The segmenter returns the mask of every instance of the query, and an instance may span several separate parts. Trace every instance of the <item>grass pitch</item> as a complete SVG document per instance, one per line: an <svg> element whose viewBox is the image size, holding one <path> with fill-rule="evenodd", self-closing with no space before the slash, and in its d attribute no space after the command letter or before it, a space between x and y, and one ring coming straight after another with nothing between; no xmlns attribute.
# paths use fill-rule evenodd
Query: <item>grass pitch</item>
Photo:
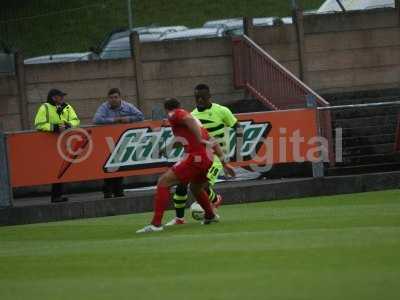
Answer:
<svg viewBox="0 0 400 300"><path fill-rule="evenodd" d="M400 293L400 190L389 191L240 205L223 206L220 210L222 223L203 227L193 221L187 225L157 233L137 235L133 232L149 222L150 214L137 214L113 217L0 228L0 296L2 300L33 299L136 299L140 300L175 299L241 299L396 299ZM172 212L168 212L166 220L172 216Z"/></svg>

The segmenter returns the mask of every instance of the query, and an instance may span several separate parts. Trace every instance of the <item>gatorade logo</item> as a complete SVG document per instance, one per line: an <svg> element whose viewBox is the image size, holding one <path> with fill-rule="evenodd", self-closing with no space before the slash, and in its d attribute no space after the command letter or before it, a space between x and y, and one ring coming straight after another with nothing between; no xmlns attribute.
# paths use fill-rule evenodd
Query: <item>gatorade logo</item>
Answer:
<svg viewBox="0 0 400 300"><path fill-rule="evenodd" d="M127 170L132 170L140 168L150 168L168 166L178 161L184 155L184 149L181 147L177 148L173 148L174 136L170 127L162 127L157 130L149 128L140 128L130 129L123 133L105 164L103 168L105 172L115 172ZM256 155L264 140L267 136L271 128L270 122L258 123L251 121L240 122L244 132L242 141L240 147L240 155L243 160L249 160ZM227 134L227 153L230 158L237 157L235 131L229 128Z"/></svg>

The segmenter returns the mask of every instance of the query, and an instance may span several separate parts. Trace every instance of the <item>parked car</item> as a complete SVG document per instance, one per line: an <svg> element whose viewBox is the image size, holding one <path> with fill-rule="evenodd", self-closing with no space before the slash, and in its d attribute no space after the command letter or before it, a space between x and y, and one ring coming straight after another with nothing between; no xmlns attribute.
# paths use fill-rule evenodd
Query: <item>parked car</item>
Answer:
<svg viewBox="0 0 400 300"><path fill-rule="evenodd" d="M279 19L281 20L283 24L293 24L293 18L291 17L283 17Z"/></svg>
<svg viewBox="0 0 400 300"><path fill-rule="evenodd" d="M235 36L242 35L244 31L243 24L243 18L238 18L234 19L224 19L205 22L203 26L207 28L213 27L218 28L222 31L222 35L229 36ZM277 17L260 17L258 18L253 18L253 26L258 27L268 26L272 26L277 24L284 23Z"/></svg>
<svg viewBox="0 0 400 300"><path fill-rule="evenodd" d="M92 52L91 59L113 59L126 58L131 57L130 41L129 38L131 31L125 29L123 30L117 30L108 35L105 41L104 40L98 50ZM145 27L136 27L132 30L138 32L141 43L158 41L161 35L167 33L183 31L189 29L185 26L149 26Z"/></svg>
<svg viewBox="0 0 400 300"><path fill-rule="evenodd" d="M369 9L384 8L388 7L393 8L395 8L395 2L394 0L389 1L391 0L389 0L384 3L377 4L375 3L371 3L371 5L366 6L365 9Z"/></svg>
<svg viewBox="0 0 400 300"><path fill-rule="evenodd" d="M168 26L150 27L146 27L140 30L138 30L138 33L143 34L162 34L168 32L176 32L183 31L188 29L188 27L180 25L181 26Z"/></svg>
<svg viewBox="0 0 400 300"><path fill-rule="evenodd" d="M208 21L203 24L203 28L217 28L225 24L238 22L242 22L243 18L231 18L227 19L221 19Z"/></svg>
<svg viewBox="0 0 400 300"><path fill-rule="evenodd" d="M175 40L188 40L192 39L205 38L222 37L223 33L221 28L192 28L194 29L183 30L185 31L173 32L168 32L164 34L160 37L160 41Z"/></svg>
<svg viewBox="0 0 400 300"><path fill-rule="evenodd" d="M132 57L131 56L130 36L120 38L111 40L104 48L98 56L97 59L116 59ZM139 38L141 42L146 43L144 42L148 42L159 41L161 34L139 34ZM97 58L92 56L92 60Z"/></svg>
<svg viewBox="0 0 400 300"><path fill-rule="evenodd" d="M223 19L219 20L209 21L203 24L203 27L207 28L211 28L226 27L230 29L230 28L235 27L243 27L243 18L237 18L233 19ZM253 25L256 26L271 26L275 23L273 22L279 17L260 17L256 18L253 18Z"/></svg>
<svg viewBox="0 0 400 300"><path fill-rule="evenodd" d="M52 63L73 62L80 61L84 61L88 60L91 54L91 52L82 52L80 53L73 53L53 54L47 55L29 58L24 60L24 64L39 64Z"/></svg>
<svg viewBox="0 0 400 300"><path fill-rule="evenodd" d="M110 59L127 58L131 56L129 37L132 30L125 29L117 29L109 33L98 48L92 48L90 52L75 53L53 54L30 58L24 61L25 64L33 64L52 63L69 62L82 61L98 59ZM160 36L164 33L181 31L189 29L185 26L147 26L143 27L136 27L132 29L139 33L140 42L147 42L158 41Z"/></svg>
<svg viewBox="0 0 400 300"><path fill-rule="evenodd" d="M395 0L340 0L341 3L346 10L358 10L371 9L389 7L395 7ZM317 11L317 13L338 12L342 11L342 10L336 0L326 0L320 7Z"/></svg>
<svg viewBox="0 0 400 300"><path fill-rule="evenodd" d="M141 35L142 34L158 34L160 35L167 32L174 32L186 30L188 29L188 27L179 25L180 26L154 26L136 27L132 29L132 31L136 31L137 32ZM128 29L125 29L112 33L108 39L108 41L119 39L124 37L128 37L130 34L131 30Z"/></svg>

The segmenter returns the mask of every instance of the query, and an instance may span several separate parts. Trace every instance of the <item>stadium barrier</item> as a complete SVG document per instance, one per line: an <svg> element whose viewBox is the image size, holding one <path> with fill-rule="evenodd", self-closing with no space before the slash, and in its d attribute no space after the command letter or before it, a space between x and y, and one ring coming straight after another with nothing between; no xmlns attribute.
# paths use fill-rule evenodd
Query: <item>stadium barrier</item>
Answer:
<svg viewBox="0 0 400 300"><path fill-rule="evenodd" d="M135 176L157 174L162 172L181 157L184 149L169 148L173 135L169 126L161 121L145 121L138 123L80 128L66 131L60 134L37 132L26 132L8 133L6 137L10 169L10 181L12 187L30 186L64 182L74 182L124 176ZM320 150L318 141L317 118L316 109L304 109L244 114L236 115L244 128L244 137L237 146L233 130L229 136L229 155L233 164L237 166L262 165L272 165L276 163L288 163L320 160Z"/></svg>

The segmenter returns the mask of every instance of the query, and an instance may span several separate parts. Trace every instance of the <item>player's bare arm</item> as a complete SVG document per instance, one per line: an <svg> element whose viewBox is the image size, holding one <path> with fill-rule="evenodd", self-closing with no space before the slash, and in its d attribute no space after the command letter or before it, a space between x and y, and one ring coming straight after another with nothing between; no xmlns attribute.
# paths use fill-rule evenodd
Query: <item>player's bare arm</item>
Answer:
<svg viewBox="0 0 400 300"><path fill-rule="evenodd" d="M213 148L214 152L218 157L222 163L225 173L231 177L235 177L236 175L233 167L226 161L224 152L223 151L219 144L220 143L215 142L214 144L213 142Z"/></svg>
<svg viewBox="0 0 400 300"><path fill-rule="evenodd" d="M208 144L208 141L207 141L202 138L201 131L199 124L199 121L198 121L190 115L187 115L183 120L183 122L186 126L195 136L197 141L200 143Z"/></svg>

